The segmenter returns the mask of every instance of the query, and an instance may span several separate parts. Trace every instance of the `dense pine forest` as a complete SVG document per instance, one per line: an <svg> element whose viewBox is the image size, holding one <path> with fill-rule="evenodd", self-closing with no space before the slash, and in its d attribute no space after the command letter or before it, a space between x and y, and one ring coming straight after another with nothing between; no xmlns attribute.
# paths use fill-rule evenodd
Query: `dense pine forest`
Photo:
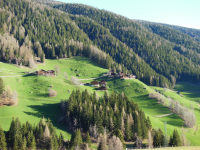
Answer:
<svg viewBox="0 0 200 150"><path fill-rule="evenodd" d="M148 25L144 25L141 21L131 20L122 16L103 10L99 10L95 8L89 6L78 4L60 4L58 5L54 5L53 7L67 12L75 15L75 19L83 17L88 18L88 22L95 22L99 24L103 27L107 29L112 35L118 39L127 46L139 56L154 69L157 73L161 74L169 79L173 83L174 79L179 80L186 80L196 82L199 80L199 42L195 39L181 32L175 30L171 28L165 26L157 25L158 27L156 29L156 24L151 28L150 23ZM82 21L76 21L79 27L83 29L87 34L87 26L84 22L84 27ZM151 78L155 78L153 75Z"/></svg>
<svg viewBox="0 0 200 150"><path fill-rule="evenodd" d="M128 142L132 141L135 142L134 147L139 148L143 147L141 140L148 139L148 144L144 147L154 148L152 147L175 146L181 146L181 138L176 130L174 130L173 135L168 139L164 134L161 129L153 129L149 117L146 117L144 113L138 106L134 101L130 101L127 96L123 93L121 94L117 94L113 92L109 95L106 91L102 97L98 97L97 93L89 94L87 90L83 91L78 90L72 92L68 101L61 101L61 108L64 116L62 122L65 122L66 126L74 132L72 136L71 140L68 145L68 148L75 148L78 144L80 148L82 143L87 143L88 145L91 143L91 139L93 139L93 142L101 139L102 142L99 142L99 150L105 150L103 147L108 143L102 140L109 139L109 149L112 144L112 139L115 137L119 138L119 141L123 144L122 149L124 149L124 141ZM87 135L82 139L85 132ZM117 143L116 140L118 139L114 139L115 143Z"/></svg>
<svg viewBox="0 0 200 150"><path fill-rule="evenodd" d="M14 117L11 123L10 128L6 136L0 126L0 150L4 150L8 149L5 147L11 148L12 146L13 150L31 149L35 150L36 149L55 149L55 150L63 147L63 137L61 132L58 138L57 133L56 135L55 129L52 123L49 119L46 122L44 118L40 121L38 125L33 125L31 124L27 121L26 123L22 124L18 118L14 119Z"/></svg>

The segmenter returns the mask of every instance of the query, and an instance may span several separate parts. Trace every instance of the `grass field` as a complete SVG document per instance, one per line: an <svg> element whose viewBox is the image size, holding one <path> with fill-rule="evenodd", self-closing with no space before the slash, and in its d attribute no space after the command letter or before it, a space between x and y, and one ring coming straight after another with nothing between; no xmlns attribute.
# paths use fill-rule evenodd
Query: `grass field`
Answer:
<svg viewBox="0 0 200 150"><path fill-rule="evenodd" d="M155 117L155 116L172 113L172 111L166 107L162 105L157 103L157 100L148 98L148 93L152 91L152 89L140 81L136 79L137 80L123 80L118 79L108 82L108 86L112 89L119 92L125 91L123 92L130 97L129 98L138 104L141 109L145 112L146 116L149 116L151 120L151 122L154 128L161 128L164 132L164 123L166 120L167 124L167 130L168 136L172 134L174 129L174 128L178 128L179 132L181 132L181 129L184 124L184 122L178 115L174 114L169 116L163 117ZM129 87L128 85L129 83Z"/></svg>
<svg viewBox="0 0 200 150"><path fill-rule="evenodd" d="M198 146L187 146L185 147L172 147L160 148L156 148L152 150L200 150L200 147ZM129 150L129 149L128 148L128 150ZM136 149L135 148L135 150L136 150Z"/></svg>
<svg viewBox="0 0 200 150"><path fill-rule="evenodd" d="M37 69L53 70L55 65L60 66L60 74L56 77L35 76L27 75L23 72L30 72L35 71L28 68L14 66L10 64L0 63L0 76L16 76L14 77L3 77L5 84L10 86L13 90L17 90L19 101L18 106L5 106L0 109L0 124L6 132L8 131L13 116L18 117L22 123L26 122L27 120L32 123L38 123L43 116L47 119L50 118L56 128L57 133L62 131L65 139L70 139L71 135L63 124L58 123L58 120L61 115L59 104L62 99L65 100L69 98L72 90L80 89L82 90L86 89L92 93L97 89L89 86L76 86L72 84L70 80L71 76L76 76L80 79L89 79L87 80L83 80L84 83L93 81L88 78L100 77L109 70L105 69L86 58L78 56L70 59L50 60L46 60L44 64L37 65ZM184 122L179 116L175 114L164 117L156 117L156 116L173 113L172 111L163 105L157 103L157 100L148 98L148 94L155 89L161 92L166 96L169 96L189 108L192 102L195 109L195 113L197 118L197 126L192 129L184 128L187 139L191 141L191 145L199 145L200 133L198 124L200 120L200 111L198 102L200 101L200 86L185 82L180 82L175 86L174 90L179 91L178 93L170 90L164 91L163 88L148 86L136 79L132 80L109 79L105 77L96 80L100 81L102 79L108 79L107 83L108 87L108 92L114 91L119 93L124 92L132 100L134 100L150 119L154 128L161 128L164 132L164 122L167 121L167 134L171 135L175 127L181 133ZM52 84L54 86L51 88L58 92L56 97L48 97L48 90ZM64 79L64 72L68 73L68 79ZM97 91L99 96L103 95L104 91ZM97 145L95 143L91 148L96 149Z"/></svg>
<svg viewBox="0 0 200 150"><path fill-rule="evenodd" d="M97 65L93 62L83 57L75 57L71 59L53 60L46 60L45 65L42 64L37 66L39 70L40 69L53 69L56 64L60 67L60 73L57 77L33 76L29 75L25 76L7 77L3 77L4 82L6 86L8 85L13 89L11 90L16 90L18 94L19 102L17 106L5 106L0 109L0 124L2 128L6 131L8 131L11 123L12 117L18 117L22 123L26 122L27 120L31 123L37 124L44 115L45 119L50 118L56 128L57 133L62 131L65 139L70 139L71 135L67 131L64 125L58 123L58 120L61 115L59 104L62 99L64 100L68 99L70 95L72 90L81 89L85 89L85 86L76 86L72 84L70 80L68 80L64 79L63 73L67 72L69 79L73 76L76 76L76 68L81 76L78 78L88 78L101 76L101 75L109 70L104 69ZM5 76L26 75L21 72L31 72L34 71L27 68L21 68L10 64L0 63L0 76ZM48 97L48 90L52 84L54 86L51 88L57 91L57 96L53 97ZM90 92L94 92L94 88L90 87L86 87ZM99 94L103 94L103 92L99 92Z"/></svg>

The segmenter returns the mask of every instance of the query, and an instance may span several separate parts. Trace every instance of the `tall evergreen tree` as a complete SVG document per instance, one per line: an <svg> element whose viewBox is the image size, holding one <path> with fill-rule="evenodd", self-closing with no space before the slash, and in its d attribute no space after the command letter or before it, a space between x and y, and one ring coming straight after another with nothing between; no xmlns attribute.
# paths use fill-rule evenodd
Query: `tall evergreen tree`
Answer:
<svg viewBox="0 0 200 150"><path fill-rule="evenodd" d="M72 135L71 142L70 141L71 148L75 147L79 147L80 149L80 145L83 143L81 135L80 129L77 129L75 133Z"/></svg>
<svg viewBox="0 0 200 150"><path fill-rule="evenodd" d="M181 146L181 142L180 137L177 130L174 129L173 136L173 146Z"/></svg>
<svg viewBox="0 0 200 150"><path fill-rule="evenodd" d="M6 138L3 130L0 125L0 149L2 150L6 150L6 148L7 150L6 145L7 147Z"/></svg>
<svg viewBox="0 0 200 150"><path fill-rule="evenodd" d="M4 83L2 78L0 78L0 95L1 95L4 89Z"/></svg>
<svg viewBox="0 0 200 150"><path fill-rule="evenodd" d="M58 143L61 148L63 145L63 140L64 138L61 132L60 131L59 139Z"/></svg>
<svg viewBox="0 0 200 150"><path fill-rule="evenodd" d="M88 131L87 134L85 142L88 143L88 144L90 148L92 141L91 143L91 139Z"/></svg>

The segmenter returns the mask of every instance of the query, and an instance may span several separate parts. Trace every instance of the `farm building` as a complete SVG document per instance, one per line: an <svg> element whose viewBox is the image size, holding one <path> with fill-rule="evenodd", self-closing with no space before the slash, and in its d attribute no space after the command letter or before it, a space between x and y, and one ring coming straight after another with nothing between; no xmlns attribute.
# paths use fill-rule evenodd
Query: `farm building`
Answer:
<svg viewBox="0 0 200 150"><path fill-rule="evenodd" d="M91 84L92 87L99 87L99 82L97 81L92 81Z"/></svg>
<svg viewBox="0 0 200 150"><path fill-rule="evenodd" d="M106 88L106 81L105 80L101 80L100 84L101 86L105 86Z"/></svg>
<svg viewBox="0 0 200 150"><path fill-rule="evenodd" d="M123 72L119 72L118 75L118 77L122 78L124 75L124 73Z"/></svg>
<svg viewBox="0 0 200 150"><path fill-rule="evenodd" d="M109 73L109 77L117 77L117 74L113 71L115 70L110 70Z"/></svg>
<svg viewBox="0 0 200 150"><path fill-rule="evenodd" d="M40 70L35 72L36 75L49 76L55 76L55 71L54 70L50 70L46 71L42 69Z"/></svg>
<svg viewBox="0 0 200 150"><path fill-rule="evenodd" d="M102 86L98 88L100 89L98 90L106 90L108 89L104 86Z"/></svg>
<svg viewBox="0 0 200 150"><path fill-rule="evenodd" d="M136 76L134 75L124 75L119 77L121 78L119 79L136 79Z"/></svg>

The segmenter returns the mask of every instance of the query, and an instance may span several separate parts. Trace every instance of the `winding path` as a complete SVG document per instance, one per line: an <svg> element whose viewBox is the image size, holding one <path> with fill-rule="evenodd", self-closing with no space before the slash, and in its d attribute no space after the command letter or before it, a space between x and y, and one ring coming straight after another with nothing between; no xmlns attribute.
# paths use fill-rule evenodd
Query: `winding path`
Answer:
<svg viewBox="0 0 200 150"><path fill-rule="evenodd" d="M15 75L13 76L0 76L1 77L14 77L21 76L25 76L23 75Z"/></svg>
<svg viewBox="0 0 200 150"><path fill-rule="evenodd" d="M172 113L168 114L156 116L153 117L163 117L168 116L174 114Z"/></svg>

